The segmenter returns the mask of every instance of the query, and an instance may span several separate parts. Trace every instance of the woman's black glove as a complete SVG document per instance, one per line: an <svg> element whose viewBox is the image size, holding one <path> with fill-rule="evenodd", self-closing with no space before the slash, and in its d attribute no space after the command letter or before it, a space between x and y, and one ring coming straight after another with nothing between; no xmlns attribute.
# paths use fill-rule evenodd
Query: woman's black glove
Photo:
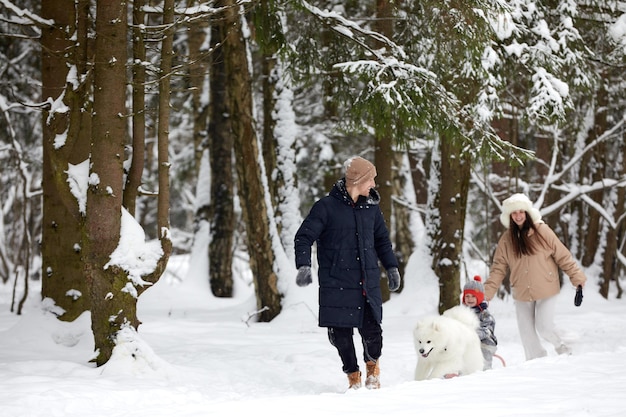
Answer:
<svg viewBox="0 0 626 417"><path fill-rule="evenodd" d="M580 306L582 302L583 298L583 292L582 285L578 285L577 288L575 296L574 301L575 306Z"/></svg>

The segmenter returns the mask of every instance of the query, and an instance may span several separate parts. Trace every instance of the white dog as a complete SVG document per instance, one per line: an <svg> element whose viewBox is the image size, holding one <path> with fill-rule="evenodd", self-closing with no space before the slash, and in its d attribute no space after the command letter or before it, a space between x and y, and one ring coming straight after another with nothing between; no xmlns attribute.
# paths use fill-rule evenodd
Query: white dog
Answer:
<svg viewBox="0 0 626 417"><path fill-rule="evenodd" d="M480 342L476 330L479 326L479 322L475 312L464 306L457 306L445 311L441 316L428 317L419 321L414 331L414 342L418 357L418 361L415 373L415 380L421 380L450 377L456 375L466 375L483 369L484 360L481 351Z"/></svg>

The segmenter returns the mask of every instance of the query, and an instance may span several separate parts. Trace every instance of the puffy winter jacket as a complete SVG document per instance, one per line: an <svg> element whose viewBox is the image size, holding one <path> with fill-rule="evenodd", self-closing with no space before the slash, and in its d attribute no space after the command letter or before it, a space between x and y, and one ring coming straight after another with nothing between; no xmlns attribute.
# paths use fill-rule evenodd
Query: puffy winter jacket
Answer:
<svg viewBox="0 0 626 417"><path fill-rule="evenodd" d="M484 285L486 300L492 300L506 275L509 269L513 299L521 301L532 301L548 298L559 293L560 289L558 270L560 267L568 276L572 284L576 286L585 282L586 277L569 251L548 225L540 221L535 224L538 234L531 229L528 235L536 251L533 255L517 257L514 252L510 235L510 231L506 231L499 240L495 253L489 276Z"/></svg>
<svg viewBox="0 0 626 417"><path fill-rule="evenodd" d="M347 192L345 186L345 179L340 179L333 187L329 194L315 203L297 232L295 238L295 255L296 267L311 265L311 247L316 241L317 250L319 289L319 326L324 327L362 327L364 303L368 301L379 324L382 320L382 299L380 285L379 258L385 269L398 266L379 205L380 197L377 191L372 188L369 197L360 196L355 205Z"/></svg>
<svg viewBox="0 0 626 417"><path fill-rule="evenodd" d="M488 306L486 302L484 302L479 305L471 308L476 313L480 323L479 327L477 331L478 336L482 344L493 346L497 346L497 338L495 335L495 327L496 323L495 319L488 309Z"/></svg>

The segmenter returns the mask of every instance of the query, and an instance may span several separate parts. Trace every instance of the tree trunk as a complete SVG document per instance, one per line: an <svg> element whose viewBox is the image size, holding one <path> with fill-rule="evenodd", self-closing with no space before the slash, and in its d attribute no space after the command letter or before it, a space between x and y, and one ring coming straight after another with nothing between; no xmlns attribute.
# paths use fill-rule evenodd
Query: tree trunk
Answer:
<svg viewBox="0 0 626 417"><path fill-rule="evenodd" d="M394 222L395 234L395 251L399 266L400 275L404 278L406 264L415 247L415 243L411 234L411 212L408 205L409 201L403 201L403 203L394 203L393 208L395 223ZM393 172L394 180L393 194L399 196L403 196L406 188L407 176L409 170L408 165L408 155L407 158L407 171L399 170ZM405 152L400 152L395 154L395 166L400 167L404 167L404 160ZM399 292L404 284L403 278Z"/></svg>
<svg viewBox="0 0 626 417"><path fill-rule="evenodd" d="M174 18L175 14L175 0L165 0L163 4L163 25L166 29L161 45L161 75L159 79L159 103L157 141L158 179L159 190L157 204L157 216L158 236L164 250L164 255L161 259L159 267L164 268L171 250L171 241L169 237L170 221L169 222L170 197L169 174L170 170L169 153L170 103L171 91L171 81L174 51L173 49L175 32ZM154 281L158 280L159 273Z"/></svg>
<svg viewBox="0 0 626 417"><path fill-rule="evenodd" d="M276 177L277 171L277 150L278 146L274 132L276 126L276 122L273 113L275 109L276 101L276 74L274 70L278 61L273 51L264 53L261 58L262 84L263 101L262 105L263 111L263 121L262 152L266 170L267 181L272 203L275 210L278 206L279 197L279 190L284 183L282 177Z"/></svg>
<svg viewBox="0 0 626 417"><path fill-rule="evenodd" d="M275 9L275 0L261 0L253 13L255 39L260 49L262 96L262 153L270 198L275 219L282 219L283 213L285 189L289 180L284 176L284 159L286 152L280 145L284 146L284 137L282 145L279 141L286 132L277 132L277 126L284 114L284 108L279 107L278 103L285 88L285 82L282 72L282 64L278 55L281 44L279 32L283 30L279 21L280 17ZM283 221L277 221L277 229L279 236L283 235ZM290 246L289 242L282 242L288 246Z"/></svg>
<svg viewBox="0 0 626 417"><path fill-rule="evenodd" d="M392 169L394 161L393 148L393 142L390 132L386 132L382 134L378 132L375 141L375 163L378 176L376 180L381 199L380 202L380 207L387 226L391 232L394 231L392 220L393 213L392 208L392 198L394 181ZM376 20L374 26L376 31L391 39L393 35L392 12L393 3L388 0L376 0ZM381 286L383 302L389 300L390 296L386 276L381 277ZM396 237L392 234L392 239L396 247L398 244Z"/></svg>
<svg viewBox="0 0 626 417"><path fill-rule="evenodd" d="M598 210L593 209L587 205L586 210L580 213L585 213L580 216L582 223L579 229L580 233L580 240L583 246L581 249L583 254L581 260L581 266L588 267L592 265L599 249L599 244L601 232L601 216ZM581 175L580 184L599 182L605 178L607 158L606 157L606 145L602 143L596 146L593 153L590 155L591 161L587 160L583 160L581 166ZM608 92L601 86L605 83L601 83L599 90L596 93L596 100L593 131L590 131L587 139L587 143L591 143L608 130L608 123L607 119L608 105L607 100ZM603 206L604 190L600 190L589 194L590 198L601 207Z"/></svg>
<svg viewBox="0 0 626 417"><path fill-rule="evenodd" d="M210 239L208 252L210 285L212 293L218 297L233 297L233 278L232 273L234 232L235 228L234 198L233 146L232 117L230 113L230 93L226 68L224 47L220 46L224 41L230 28L220 17L216 16L212 23L210 44L212 52L210 83L211 105L208 132L210 143L211 193L211 205L208 209L208 218L210 226Z"/></svg>
<svg viewBox="0 0 626 417"><path fill-rule="evenodd" d="M209 24L209 19L195 19L190 23L188 39L189 51L189 83L191 90L194 120L193 128L193 132L195 156L195 168L196 176L199 172L202 158L208 146L207 139L207 127L209 115L209 103L204 103L205 89L208 79L210 63L208 57L208 51L205 46ZM199 0L189 0L189 7L197 6L202 2Z"/></svg>
<svg viewBox="0 0 626 417"><path fill-rule="evenodd" d="M88 45L85 27L86 23L76 18L75 10L84 12L83 1L76 10L73 0L42 1L42 18L55 20L56 25L42 28L42 101L55 100L65 93L64 102L70 110L66 113L50 113L47 109L43 114L43 159L42 176L43 198L42 259L42 297L52 299L63 311L58 318L71 322L91 307L86 284L83 278L80 241L82 236L80 224L82 217L77 200L70 192L67 173L70 163L79 164L89 158L89 112L80 111L89 108L84 90L86 82L76 91L71 90L71 85L66 85L68 69L65 51L75 51L69 59L74 62L80 75L84 74ZM65 144L55 144L56 135L66 134ZM82 26L77 28L74 22L82 22ZM71 36L77 36L76 42L71 40Z"/></svg>
<svg viewBox="0 0 626 417"><path fill-rule="evenodd" d="M108 264L120 240L122 211L124 143L126 136L126 115L127 3L122 0L105 2L98 2L96 8L96 33L94 75L94 114L91 135L92 140L90 176L87 194L87 210L84 229L84 270L91 297L92 328L97 354L94 360L99 367L110 359L120 331L125 328L137 329L140 323L137 314L137 298L146 288L145 284L136 282L129 272L119 266ZM153 271L138 278L149 283L155 283L165 268L171 249L169 234L169 172L168 149L169 103L173 37L174 0L166 0L163 6L163 26L167 28L162 42L161 67L159 86L159 110L157 152L159 167L159 195L157 205L157 220L161 245L163 253Z"/></svg>
<svg viewBox="0 0 626 417"><path fill-rule="evenodd" d="M626 227L624 217L626 213L626 191L623 187L619 187L614 191L616 195L615 210L612 216L616 219L622 219L617 224L615 229L610 229L607 234L606 239L607 244L604 252L602 269L603 268L602 278L599 291L604 298L608 300L611 282L615 283L617 290L616 298L621 298L623 291L620 284L620 273L624 268L621 262L619 261L618 256L625 256L625 250L623 243ZM618 149L622 156L626 154L626 133L622 133L621 145ZM622 164L620 169L616 169L616 174L620 173L622 178L626 175L626 164Z"/></svg>
<svg viewBox="0 0 626 417"><path fill-rule="evenodd" d="M125 135L125 89L126 82L125 65L127 60L126 43L126 2L121 0L106 2L97 2L96 19L96 30L94 108L90 178L95 179L90 182L87 194L87 215L85 221L85 275L89 285L92 302L92 326L97 354L95 361L98 366L107 362L111 356L115 343L115 336L125 323L137 328L139 323L136 314L135 299L127 292L122 291L128 281L125 273L118 268L104 268L118 244L120 236L122 197L124 141Z"/></svg>
<svg viewBox="0 0 626 417"><path fill-rule="evenodd" d="M440 295L439 310L440 314L447 309L459 304L460 298L460 274L462 266L462 252L464 236L464 229L471 165L458 143L454 138L443 137L440 142L441 156L441 163L440 172L441 178L437 201L437 207L440 218L440 233L434 241L433 269L439 279Z"/></svg>
<svg viewBox="0 0 626 417"><path fill-rule="evenodd" d="M380 210L382 211L385 222L390 231L393 232L391 200L392 200L393 184L392 168L393 158L392 142L390 136L382 136L375 139L375 162L377 174L376 182L378 191L380 195ZM383 302L390 300L390 292L388 286L388 282L385 271L380 281ZM397 247L397 242L393 233L390 237Z"/></svg>
<svg viewBox="0 0 626 417"><path fill-rule="evenodd" d="M290 77L285 76L285 64L281 58L280 49L284 43L284 29L282 20L285 16L285 11L281 10L276 0L260 0L251 13L254 38L259 48L260 56L262 96L262 152L268 189L277 231L282 247L289 258L293 258L294 237L301 220L300 216L294 214L292 207L299 206L299 200L295 174L295 151L294 147L296 130L293 124L295 117L293 110L293 94L290 88Z"/></svg>
<svg viewBox="0 0 626 417"><path fill-rule="evenodd" d="M415 194L415 201L417 206L425 207L428 202L428 169L430 165L431 151L425 146L421 146L407 151L409 166ZM424 213L420 213L423 222L425 222Z"/></svg>
<svg viewBox="0 0 626 417"><path fill-rule="evenodd" d="M275 255L272 245L272 238L270 234L269 219L260 167L259 149L252 112L253 106L251 81L247 56L247 44L242 31L242 16L235 0L226 0L222 3L226 8L224 23L229 30L223 46L226 69L228 90L230 94L229 100L233 134L239 194L247 235L247 245L250 258L250 265L254 279L260 321L270 321L281 312L281 296L277 287L277 276L274 270Z"/></svg>
<svg viewBox="0 0 626 417"><path fill-rule="evenodd" d="M145 94L146 72L145 66L146 58L146 50L143 31L146 21L144 7L147 0L134 0L133 5L133 63L132 92L133 106L132 129L132 156L131 165L128 172L123 197L123 204L131 215L135 216L136 202L143 175L145 156L146 123L145 108Z"/></svg>

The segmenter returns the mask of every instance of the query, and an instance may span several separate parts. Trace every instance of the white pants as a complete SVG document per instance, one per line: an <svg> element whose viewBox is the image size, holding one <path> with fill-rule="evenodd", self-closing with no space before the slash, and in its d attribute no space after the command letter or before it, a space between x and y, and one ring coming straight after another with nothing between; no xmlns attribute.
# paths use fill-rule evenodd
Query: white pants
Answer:
<svg viewBox="0 0 626 417"><path fill-rule="evenodd" d="M556 302L556 295L550 298L529 302L515 301L516 312L518 327L526 358L528 360L546 356L547 352L542 345L539 336L552 344L557 348L561 347L564 344L554 324L554 317Z"/></svg>

